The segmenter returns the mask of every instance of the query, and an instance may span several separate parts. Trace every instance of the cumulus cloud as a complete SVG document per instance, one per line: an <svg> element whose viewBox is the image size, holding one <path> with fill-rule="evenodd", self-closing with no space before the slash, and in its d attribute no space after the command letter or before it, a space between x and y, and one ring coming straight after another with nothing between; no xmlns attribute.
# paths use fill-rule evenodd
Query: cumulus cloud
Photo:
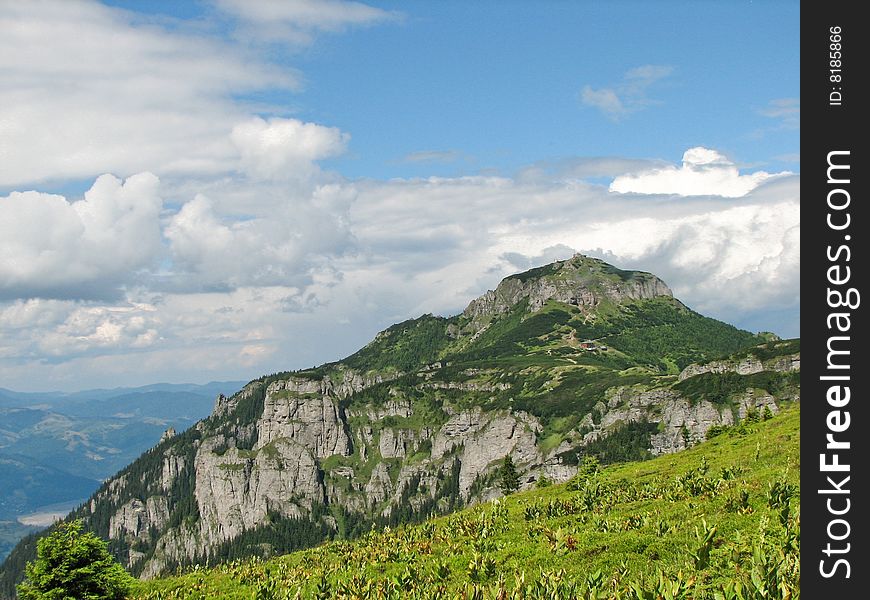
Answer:
<svg viewBox="0 0 870 600"><path fill-rule="evenodd" d="M311 198L283 198L283 203L273 205L266 215L241 220L220 215L209 198L200 195L184 205L169 221L164 231L173 262L173 276L170 282L174 289L221 289L230 290L243 286L298 285L311 281L312 269L352 248L354 242L339 201L335 201L328 189L318 188Z"/></svg>
<svg viewBox="0 0 870 600"><path fill-rule="evenodd" d="M350 136L336 128L307 123L294 119L272 118L268 120L256 117L236 125L233 129L230 138L241 154L241 168L251 177L269 179L307 178L318 171L314 161L339 155L344 152Z"/></svg>
<svg viewBox="0 0 870 600"><path fill-rule="evenodd" d="M122 181L110 175L100 176L81 201L70 202L62 196L33 192L14 192L6 197L0 197L0 297L70 297L115 295L119 286L134 280L138 270L153 264L161 250L161 233L159 221L162 201L158 194L158 179L151 173L141 173Z"/></svg>
<svg viewBox="0 0 870 600"><path fill-rule="evenodd" d="M141 286L127 285L118 301L22 299L0 304L0 329L13 335L0 337L0 376L11 386L31 371L21 365L40 364L39 370L62 382L99 376L101 381L134 382L130 376L145 369L173 379L241 377L320 363L352 353L386 325L427 312L453 315L506 275L580 251L603 257L621 267L649 270L662 276L682 300L699 311L737 323L759 323L759 311L794 311L799 299L799 177L782 175L736 198L659 194L655 198L609 191L606 187L569 179L526 180L504 177L473 177L341 182L313 185L305 192L281 193L284 184L266 181L248 182L252 194L271 198L245 219L233 210L242 205L235 199L199 195L163 217L164 261L150 269ZM796 311L782 323L780 333L797 334ZM697 153L713 164L721 160L712 154Z"/></svg>
<svg viewBox="0 0 870 600"><path fill-rule="evenodd" d="M248 111L239 97L251 92L299 89L299 76L293 70L269 65L243 50L217 40L135 22L133 14L86 0L49 0L38 2L0 2L0 112L0 187L40 181L89 178L108 171L124 176L145 170L161 174L220 173L235 169L238 158L228 134L234 125L248 116Z"/></svg>
<svg viewBox="0 0 870 600"><path fill-rule="evenodd" d="M118 302L110 303L32 299L0 306L0 329L14 332L14 343L8 338L0 336L0 360L0 378L14 386L27 379L27 370L21 367L37 361L46 378L80 387L79 377L100 374L100 380L117 385L132 385L153 382L154 373L211 372L216 378L243 377L240 367L251 367L250 359L255 355L262 359L277 350L276 334L287 327L290 315L281 316L280 305L282 299L299 292L295 288L277 287L273 288L245 288L226 293L158 294L140 289L129 290Z"/></svg>
<svg viewBox="0 0 870 600"><path fill-rule="evenodd" d="M616 177L609 187L612 192L647 194L676 194L684 196L713 195L728 197L741 197L762 183L772 178L790 174L787 172L772 174L762 171L741 175L736 165L719 152L702 147L693 147L684 153L681 166L670 165Z"/></svg>
<svg viewBox="0 0 870 600"><path fill-rule="evenodd" d="M596 88L586 84L581 91L580 98L582 103L600 111L611 120L618 121L630 114L641 110L655 102L648 97L648 89L657 82L670 76L673 71L673 67L665 65L642 65L626 72L620 82L614 85Z"/></svg>
<svg viewBox="0 0 870 600"><path fill-rule="evenodd" d="M151 346L158 341L159 335L156 327L155 308L147 305L105 306L84 306L78 305L71 308L65 320L51 331L37 340L39 350L49 356L61 356L65 358L90 352L103 352L116 349L134 350Z"/></svg>

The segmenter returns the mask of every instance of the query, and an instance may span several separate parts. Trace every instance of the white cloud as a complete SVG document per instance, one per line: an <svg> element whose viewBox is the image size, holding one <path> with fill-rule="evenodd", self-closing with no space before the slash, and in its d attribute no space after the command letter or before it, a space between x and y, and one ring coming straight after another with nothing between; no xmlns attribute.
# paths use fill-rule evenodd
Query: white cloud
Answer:
<svg viewBox="0 0 870 600"><path fill-rule="evenodd" d="M273 118L266 121L258 116L234 126L230 138L241 154L241 167L249 176L265 179L277 179L306 178L319 171L314 161L339 155L344 152L350 136L338 129L292 119Z"/></svg>
<svg viewBox="0 0 870 600"><path fill-rule="evenodd" d="M622 81L617 84L596 89L589 85L585 85L581 91L580 98L583 104L597 109L611 120L618 121L630 114L641 110L654 103L647 95L648 89L659 81L668 77L673 73L673 67L665 65L643 65L631 69L624 74Z"/></svg>
<svg viewBox="0 0 870 600"><path fill-rule="evenodd" d="M69 297L113 295L119 285L133 281L137 271L153 264L161 250L161 233L159 223L162 201L158 194L158 179L150 173L142 173L128 178L124 183L110 175L100 176L82 200L71 203L61 196L32 192L15 192L0 199L0 297Z"/></svg>
<svg viewBox="0 0 870 600"><path fill-rule="evenodd" d="M400 18L397 13L389 12L363 3L341 0L258 0L254 2L247 0L214 0L216 7L242 20L247 26L242 28L242 33L258 39L289 41L298 44L309 44L316 32L339 32L354 26L365 26Z"/></svg>
<svg viewBox="0 0 870 600"><path fill-rule="evenodd" d="M130 13L85 0L51 0L38 2L0 2L0 112L0 186L14 186L29 182L89 178L108 171L124 176L148 169L161 175L224 172L235 168L238 154L227 136L234 125L249 116L239 96L249 92L299 88L298 75L290 69L276 69L237 47L208 38L135 23Z"/></svg>
<svg viewBox="0 0 870 600"><path fill-rule="evenodd" d="M457 161L462 157L461 153L455 150L422 150L409 153L401 161L409 163L449 163Z"/></svg>
<svg viewBox="0 0 870 600"><path fill-rule="evenodd" d="M412 180L362 186L351 213L355 233L370 265L375 263L382 272L407 278L408 305L415 308L401 318L427 311L456 313L473 297L496 284L500 277L535 263L555 258L555 252L585 251L608 257L618 264L653 271L664 277L688 304L738 321L752 311L771 306L792 307L799 295L799 247L792 242L799 229L799 189L797 177L783 177L732 201L708 196L689 199L665 194L653 202L579 183L525 184L502 178L480 178ZM394 295L404 288L392 282L388 287Z"/></svg>
<svg viewBox="0 0 870 600"><path fill-rule="evenodd" d="M786 172L775 174L771 174L764 171L758 171L745 175L741 175L736 165L717 151L701 147L694 147L684 153L681 166L670 165L616 177L610 186L610 191L622 193L655 194L676 194L684 196L713 195L728 197L742 197L768 179L790 174Z"/></svg>
<svg viewBox="0 0 870 600"><path fill-rule="evenodd" d="M616 89L608 88L594 89L587 85L583 89L581 93L581 99L584 104L598 109L606 115L612 118L618 118L629 112L618 95Z"/></svg>
<svg viewBox="0 0 870 600"><path fill-rule="evenodd" d="M771 100L765 108L758 110L759 114L772 119L779 120L781 129L798 129L800 125L800 98L780 98Z"/></svg>
<svg viewBox="0 0 870 600"><path fill-rule="evenodd" d="M593 253L626 268L640 268L662 275L681 299L697 310L740 324L765 310L793 311L799 297L799 178L782 176L739 197L658 195L654 198L608 191L605 187L561 179L520 180L503 177L434 178L390 181L335 182L282 193L284 184L258 181L246 183L251 195L268 197L249 217L239 218L240 197L220 198L218 184L164 217L165 254L171 261L146 269L141 286L125 285L123 298L115 302L80 300L16 300L0 306L0 345L0 376L10 387L25 387L33 372L71 388L86 380L128 384L156 378L172 380L243 378L282 369L313 365L352 353L383 326L427 312L454 314L509 273L579 251ZM716 153L695 151L692 160L711 166L724 162ZM784 325L796 334L797 318Z"/></svg>
<svg viewBox="0 0 870 600"><path fill-rule="evenodd" d="M350 250L355 244L345 218L341 192L327 186L318 188L308 197L295 198L277 195L273 204L259 216L241 220L219 213L210 199L202 195L187 203L170 219L164 231L173 261L173 273L168 282L175 289L232 289L245 286L300 285L311 281L312 271L332 258ZM267 194L274 190L263 188Z"/></svg>

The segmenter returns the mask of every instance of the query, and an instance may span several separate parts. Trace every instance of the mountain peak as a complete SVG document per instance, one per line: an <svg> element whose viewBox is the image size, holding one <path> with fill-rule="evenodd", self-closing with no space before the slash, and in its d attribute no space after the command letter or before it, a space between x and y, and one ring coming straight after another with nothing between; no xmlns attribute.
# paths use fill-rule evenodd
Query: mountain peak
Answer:
<svg viewBox="0 0 870 600"><path fill-rule="evenodd" d="M582 309L593 309L603 302L619 304L631 300L649 299L662 296L673 297L671 290L659 277L647 272L620 269L602 260L577 253L569 259L558 261L520 273L509 276L502 280L495 290L491 290L471 302L462 314L473 319L505 313L521 302L528 301L528 312L535 312L541 309L549 299L577 306Z"/></svg>

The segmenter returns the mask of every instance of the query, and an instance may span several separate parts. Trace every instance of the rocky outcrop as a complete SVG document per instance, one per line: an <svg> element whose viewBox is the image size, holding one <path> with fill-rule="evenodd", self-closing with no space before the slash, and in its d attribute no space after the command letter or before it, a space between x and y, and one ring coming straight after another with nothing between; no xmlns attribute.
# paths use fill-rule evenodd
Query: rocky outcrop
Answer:
<svg viewBox="0 0 870 600"><path fill-rule="evenodd" d="M379 453L382 458L398 458L403 459L416 453L422 445L424 441L431 439L432 434L432 430L426 426L418 430L405 428L385 428L380 431L378 446Z"/></svg>
<svg viewBox="0 0 870 600"><path fill-rule="evenodd" d="M706 373L722 373L729 372L746 375L767 371L783 372L800 371L800 353L790 355L777 357L764 361L754 356L750 356L737 360L718 360L703 364L692 364L683 369L679 375L679 380L682 381L691 377Z"/></svg>
<svg viewBox="0 0 870 600"><path fill-rule="evenodd" d="M506 390L510 388L510 385L506 383L493 383L474 381L437 381L424 383L420 386L429 389L444 389L466 391L474 391L493 392Z"/></svg>
<svg viewBox="0 0 870 600"><path fill-rule="evenodd" d="M136 499L131 500L123 505L119 509L111 518L109 524L110 537L117 538L128 535L138 538L148 536L150 527L161 528L169 519L169 512L166 498L162 496L153 496L148 498L146 502Z"/></svg>
<svg viewBox="0 0 870 600"><path fill-rule="evenodd" d="M482 296L472 301L462 314L473 321L479 321L483 318L508 312L523 301L527 302L529 312L537 312L550 300L586 308L596 307L604 298L619 303L631 300L649 299L661 296L672 297L671 289L659 278L649 273L637 271L616 271L600 260L577 254L571 259L554 263L548 272L535 277L514 276L504 279L495 290L488 291Z"/></svg>
<svg viewBox="0 0 870 600"><path fill-rule="evenodd" d="M346 424L341 417L339 408L329 395L322 395L321 388L318 382L304 380L283 380L272 383L267 389L262 416L257 422L258 436L257 448L261 448L281 438L287 438L306 448L316 457L323 458L337 454L349 455L351 451L351 442L346 430Z"/></svg>
<svg viewBox="0 0 870 600"><path fill-rule="evenodd" d="M159 440L158 444L162 443L174 437L178 434L173 427L168 427L164 432Z"/></svg>
<svg viewBox="0 0 870 600"><path fill-rule="evenodd" d="M346 414L350 417L364 417L372 422L379 421L391 416L405 418L410 417L413 411L410 400L391 398L382 405L370 405L357 409L348 409Z"/></svg>
<svg viewBox="0 0 870 600"><path fill-rule="evenodd" d="M772 394L749 388L734 398L729 405L715 404L706 400L692 402L673 389L669 388L646 389L635 386L621 386L607 390L606 403L600 402L594 409L600 416L598 423L588 414L581 423L581 427L592 430L581 436L581 444L574 445L564 443L556 450L556 454L585 445L608 434L615 426L635 422L657 423L659 431L651 435L649 451L655 455L677 452L704 440L709 429L714 426L730 426L743 419L752 411L759 415L767 408L774 415L780 410L777 400ZM790 367L794 362L789 360L778 363ZM784 397L779 400L799 400L799 397Z"/></svg>
<svg viewBox="0 0 870 600"><path fill-rule="evenodd" d="M380 461L375 467L369 480L364 489L366 497L370 506L377 505L390 497L394 489L393 483L386 465Z"/></svg>
<svg viewBox="0 0 870 600"><path fill-rule="evenodd" d="M324 502L324 489L319 477L319 469L311 449L291 439L279 437L257 451L247 451L230 448L221 454L215 453L211 443L204 443L197 452L195 469L196 475L195 495L204 534L210 541L221 541L231 539L263 522L270 511L289 517L299 517L316 502Z"/></svg>
<svg viewBox="0 0 870 600"><path fill-rule="evenodd" d="M440 458L461 447L459 455L461 466L459 477L460 494L467 498L470 488L477 478L493 469L505 456L510 455L515 463L527 469L541 463L543 458L537 446L537 435L542 429L540 422L534 416L521 412L514 413L506 411L484 412L479 407L454 414L436 433L432 442L432 459Z"/></svg>
<svg viewBox="0 0 870 600"><path fill-rule="evenodd" d="M187 466L185 458L170 450L164 454L162 464L160 483L161 490L165 493L169 492L176 480Z"/></svg>
<svg viewBox="0 0 870 600"><path fill-rule="evenodd" d="M224 394L219 394L217 398L211 416L219 418L224 417L232 413L241 402L250 398L256 391L261 384L255 381L248 384L237 393L228 398Z"/></svg>

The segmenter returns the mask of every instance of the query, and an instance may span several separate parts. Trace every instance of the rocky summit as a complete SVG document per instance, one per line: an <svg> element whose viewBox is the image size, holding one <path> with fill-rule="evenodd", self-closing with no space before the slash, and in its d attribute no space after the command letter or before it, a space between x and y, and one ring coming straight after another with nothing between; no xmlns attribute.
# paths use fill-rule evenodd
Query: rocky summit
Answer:
<svg viewBox="0 0 870 600"><path fill-rule="evenodd" d="M509 456L520 475L520 488L570 479L584 455L593 454L605 463L640 459L684 449L704 440L710 428L731 425L753 413L776 413L784 402L799 400L800 341L755 335L696 313L674 298L666 283L650 273L622 270L597 259L579 255L506 278L496 288L471 302L463 313L449 318L427 315L389 327L353 356L317 368L260 377L230 397L219 396L211 416L182 433L170 432L153 448L109 480L68 519L83 518L87 527L110 541L110 549L137 575L150 578L184 565L283 552L334 538L350 538L375 526L418 520L500 495L500 467ZM4 564L3 583L7 590L21 575L21 567L33 554L33 539L24 540Z"/></svg>

